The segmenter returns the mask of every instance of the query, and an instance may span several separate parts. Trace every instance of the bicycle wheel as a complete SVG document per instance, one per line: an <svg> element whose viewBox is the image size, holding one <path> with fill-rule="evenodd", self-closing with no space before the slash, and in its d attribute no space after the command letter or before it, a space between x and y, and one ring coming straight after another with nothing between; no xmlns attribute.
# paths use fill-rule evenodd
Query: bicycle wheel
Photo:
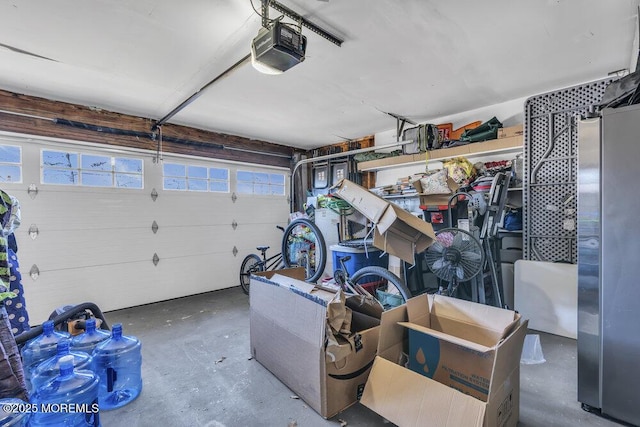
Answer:
<svg viewBox="0 0 640 427"><path fill-rule="evenodd" d="M250 280L250 276L252 273L259 272L264 270L264 265L261 259L257 254L251 254L246 256L242 262L240 270L240 285L244 293L248 295L249 294Z"/></svg>
<svg viewBox="0 0 640 427"><path fill-rule="evenodd" d="M411 298L411 293L405 284L403 280L385 268L378 266L365 266L352 275L350 279L351 283L358 285L363 288L379 301L385 310L401 305L408 299Z"/></svg>
<svg viewBox="0 0 640 427"><path fill-rule="evenodd" d="M282 250L283 262L286 268L293 267L304 267L306 271L305 276L307 282L316 282L323 274L326 262L326 245L322 234L317 226L311 220L304 218L298 218L290 223L285 230L282 242Z"/></svg>

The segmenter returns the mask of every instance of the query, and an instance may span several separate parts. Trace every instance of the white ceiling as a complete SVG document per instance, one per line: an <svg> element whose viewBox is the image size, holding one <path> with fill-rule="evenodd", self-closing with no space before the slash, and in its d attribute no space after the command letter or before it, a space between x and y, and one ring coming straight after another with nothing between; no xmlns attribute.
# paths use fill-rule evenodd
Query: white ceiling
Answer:
<svg viewBox="0 0 640 427"><path fill-rule="evenodd" d="M169 121L174 123L308 149L395 128L395 120L382 112L393 112L419 122L601 78L612 71L630 67L639 0L449 0L279 0L286 6L345 40L341 48L305 29L308 42L306 61L277 76L262 75L246 64L208 88L201 96ZM0 62L0 89L95 107L158 120L245 55L262 22L247 0L7 0L0 2L0 46ZM15 49L51 59L45 59L19 52ZM260 0L254 0L255 7L260 11ZM272 8L270 18L280 15Z"/></svg>

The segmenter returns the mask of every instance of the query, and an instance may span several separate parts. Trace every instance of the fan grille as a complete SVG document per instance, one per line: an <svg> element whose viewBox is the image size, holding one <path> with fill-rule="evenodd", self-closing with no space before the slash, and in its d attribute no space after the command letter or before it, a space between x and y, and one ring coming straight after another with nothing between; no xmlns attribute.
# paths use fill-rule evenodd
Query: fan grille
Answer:
<svg viewBox="0 0 640 427"><path fill-rule="evenodd" d="M471 234L463 230L455 228L448 228L439 231L436 235L436 242L429 247L425 253L425 259L428 267L437 277L448 282L455 281L462 282L470 280L481 271L484 261L484 254L480 242Z"/></svg>

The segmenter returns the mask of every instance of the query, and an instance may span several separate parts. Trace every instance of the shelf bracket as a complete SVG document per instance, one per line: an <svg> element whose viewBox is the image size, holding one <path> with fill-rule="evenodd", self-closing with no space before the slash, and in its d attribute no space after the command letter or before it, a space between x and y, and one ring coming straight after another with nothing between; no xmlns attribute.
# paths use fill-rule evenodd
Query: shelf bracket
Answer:
<svg viewBox="0 0 640 427"><path fill-rule="evenodd" d="M400 141L400 137L404 129L405 123L409 123L415 126L417 123L403 116L394 113L386 112L384 113L388 115L395 118L396 120L396 141L398 142Z"/></svg>

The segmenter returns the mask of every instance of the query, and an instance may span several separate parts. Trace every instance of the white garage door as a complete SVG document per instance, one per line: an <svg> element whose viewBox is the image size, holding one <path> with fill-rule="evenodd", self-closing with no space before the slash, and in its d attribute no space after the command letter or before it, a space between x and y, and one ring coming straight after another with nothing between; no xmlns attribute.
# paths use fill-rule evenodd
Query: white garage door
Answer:
<svg viewBox="0 0 640 427"><path fill-rule="evenodd" d="M243 257L260 245L269 245L273 255L279 250L281 234L276 225L286 226L288 215L288 170L164 154L161 162L154 162L155 153L111 148L104 146L1 134L0 145L15 153L17 147L21 157L18 166L10 154L0 164L0 177L3 191L20 199L22 224L15 233L27 307L32 325L41 324L56 307L84 302L93 302L106 311L185 296L239 285L238 272Z"/></svg>

